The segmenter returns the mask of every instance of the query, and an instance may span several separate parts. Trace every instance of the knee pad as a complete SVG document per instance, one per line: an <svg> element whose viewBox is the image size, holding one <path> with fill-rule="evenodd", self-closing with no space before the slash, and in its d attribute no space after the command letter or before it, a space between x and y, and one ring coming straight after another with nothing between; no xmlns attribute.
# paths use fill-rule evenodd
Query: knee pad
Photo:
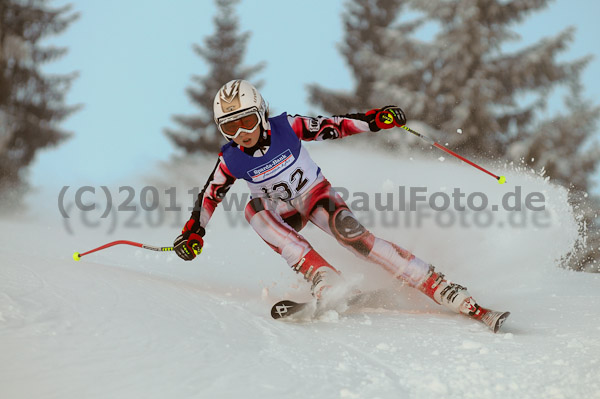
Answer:
<svg viewBox="0 0 600 399"><path fill-rule="evenodd" d="M337 213L334 218L334 230L337 236L345 240L353 240L360 236L366 232L366 228L360 223L350 211L346 209L343 209Z"/></svg>
<svg viewBox="0 0 600 399"><path fill-rule="evenodd" d="M334 234L340 243L352 247L356 252L362 256L367 257L373 248L374 242L374 237L356 218L348 209L342 209L334 215L333 222L331 227Z"/></svg>

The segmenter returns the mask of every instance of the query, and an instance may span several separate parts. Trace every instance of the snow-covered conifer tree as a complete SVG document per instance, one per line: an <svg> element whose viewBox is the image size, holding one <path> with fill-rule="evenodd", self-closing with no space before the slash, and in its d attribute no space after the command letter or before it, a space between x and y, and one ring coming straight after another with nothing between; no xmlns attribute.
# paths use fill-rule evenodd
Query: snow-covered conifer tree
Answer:
<svg viewBox="0 0 600 399"><path fill-rule="evenodd" d="M367 108L373 108L382 106L374 90L374 86L378 79L379 64L382 59L390 59L394 57L386 42L386 33L397 18L399 12L406 0L353 0L348 3L348 8L343 17L345 33L345 42L341 44L340 49L352 72L355 80L355 86L352 91L340 91L330 90L315 84L309 86L310 98L311 103L318 105L328 114L338 114L353 111L363 111Z"/></svg>
<svg viewBox="0 0 600 399"><path fill-rule="evenodd" d="M248 79L265 67L262 63L254 66L246 67L242 66L242 61L250 34L246 32L238 34L239 28L238 19L233 8L239 0L217 0L218 14L214 19L215 33L205 39L205 46L194 45L194 51L205 60L209 68L209 72L203 76L195 75L192 82L199 87L194 86L187 89L187 93L195 106L199 108L200 112L192 116L177 115L172 118L181 126L182 131L177 131L170 129L165 129L165 133L176 145L187 153L204 152L216 152L224 142L223 137L218 133L213 120L213 102L215 94L223 84L233 79Z"/></svg>
<svg viewBox="0 0 600 399"><path fill-rule="evenodd" d="M60 128L59 124L79 107L65 105L65 96L76 74L54 75L45 74L42 69L45 64L61 57L66 53L66 49L42 44L49 36L61 34L79 15L71 12L71 6L52 7L44 0L21 1L13 0L1 0L0 5L0 203L6 209L22 208L21 196L27 191L27 171L40 149L56 146L71 135Z"/></svg>
<svg viewBox="0 0 600 399"><path fill-rule="evenodd" d="M503 1L499 0L446 0L385 2L387 7L374 0L354 0L349 3L349 10L345 16L346 35L342 52L355 76L356 88L353 93L339 93L313 85L310 89L310 99L329 113L337 113L352 109L362 110L392 104L401 106L406 112L409 122L419 122L419 130L466 156L513 160L544 172L555 181L579 192L588 192L591 188L590 179L600 160L600 151L589 140L595 134L599 113L598 108L582 100L579 77L589 60L585 58L561 62L556 58L567 48L575 33L574 28L568 28L534 43L514 49L520 38L513 28L532 13L549 6L550 0ZM553 89L570 85L572 94L565 99L566 110L547 120L541 118ZM371 142L380 142L385 148L397 150L403 142L410 146L423 144L399 131L370 137ZM586 201L583 224L587 226L589 242L594 240L593 202ZM424 33L414 29L424 24L433 35L424 39ZM598 243L587 247L600 252Z"/></svg>

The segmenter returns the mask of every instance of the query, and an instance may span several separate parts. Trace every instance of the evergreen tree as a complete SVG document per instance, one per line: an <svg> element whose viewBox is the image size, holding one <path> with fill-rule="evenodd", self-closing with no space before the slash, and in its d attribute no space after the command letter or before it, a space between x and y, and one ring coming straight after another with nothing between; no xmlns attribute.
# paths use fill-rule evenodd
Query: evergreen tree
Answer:
<svg viewBox="0 0 600 399"><path fill-rule="evenodd" d="M16 206L19 199L27 189L26 172L37 151L47 147L56 145L68 137L67 133L58 127L58 124L77 108L64 105L64 96L75 74L59 76L47 76L41 72L42 65L64 55L67 49L41 46L40 42L48 36L58 34L67 28L79 15L70 13L70 6L54 9L48 7L46 0L1 0L0 5L0 201L6 207Z"/></svg>
<svg viewBox="0 0 600 399"><path fill-rule="evenodd" d="M593 135L597 130L600 107L596 106L582 98L582 87L579 81L579 76L575 75L570 85L570 93L565 100L566 107L564 112L560 112L553 117L538 123L526 131L520 133L511 143L507 157L538 170L542 170L555 181L575 191L588 192L592 189L593 182L592 178L600 161L600 147L597 142L593 142Z"/></svg>
<svg viewBox="0 0 600 399"><path fill-rule="evenodd" d="M585 60L570 62L559 62L555 59L573 37L573 29L567 29L550 38L545 38L530 46L514 52L503 51L506 44L517 39L517 34L509 28L521 21L530 13L546 6L548 0L503 1L497 0L463 0L449 1L439 0L426 2L412 1L413 8L424 14L427 20L435 23L439 29L423 57L415 61L424 66L417 95L410 97L421 101L405 103L402 93L402 82L397 81L393 69L383 66L380 86L390 98L397 91L396 102L405 105L409 118L421 121L435 129L448 133L461 129L463 134L447 134L443 139L454 149L466 155L478 154L494 157L503 157L512 139L524 131L528 131L535 122L536 111L542 108L551 89L562 83L567 83L570 77L577 74L585 64ZM527 97L532 99L525 103L522 99Z"/></svg>
<svg viewBox="0 0 600 399"><path fill-rule="evenodd" d="M356 79L357 91L344 95L315 86L310 88L311 101L322 106L328 113L337 112L348 106L361 110L396 103L406 111L410 122L420 122L419 131L445 143L452 149L470 157L479 156L519 161L538 169L544 167L548 176L572 189L572 201L577 202L591 187L590 179L600 160L598 148L590 143L599 117L598 108L581 99L581 88L578 84L581 72L589 60L585 58L567 62L559 62L556 57L566 49L574 34L572 27L516 51L507 51L507 44L520 38L511 28L530 14L547 6L550 0L443 0L396 2L384 2L390 12L410 11L420 17L404 21L386 16L382 19L373 18L381 8L375 0L353 0L345 17L346 31L343 53ZM600 236L597 221L597 199L588 198L582 206L582 229L587 231L585 244L571 256L571 266L578 267L600 257ZM572 93L564 112L548 120L539 120L551 90L562 85L572 87ZM373 136L371 141L377 141L394 150L402 143L420 145L402 132ZM432 40L417 40L413 29L424 23L437 28ZM461 134L454 133L460 128Z"/></svg>
<svg viewBox="0 0 600 399"><path fill-rule="evenodd" d="M503 46L518 36L509 28L532 12L545 6L548 0L507 1L493 0L468 0L398 1L352 0L344 17L346 32L342 51L354 75L357 85L354 94L340 94L314 85L309 88L311 101L322 106L327 113L336 113L350 109L362 110L394 103L401 106L407 113L409 120L424 122L430 129L450 133L461 127L462 134L449 134L442 139L454 149L468 155L474 154L502 157L514 136L534 123L536 111L544 105L548 92L559 83L564 83L583 68L587 60L560 63L555 59L573 37L573 29L568 29L551 38L546 38L531 46L512 53L503 52ZM415 39L414 30L426 22L437 27L437 33L432 41L426 42ZM418 13L421 17L406 21L399 19L400 9ZM535 99L526 104L519 100L527 95ZM376 138L388 141L389 137Z"/></svg>
<svg viewBox="0 0 600 399"><path fill-rule="evenodd" d="M378 77L380 60L391 60L396 56L387 43L387 30L391 28L396 20L400 10L407 0L354 0L348 3L348 9L343 15L345 35L345 41L340 48L342 54L352 71L356 84L352 92L335 91L323 88L315 84L309 85L310 102L319 106L329 115L341 114L353 111L363 111L370 108L380 107L386 104L381 104L374 90ZM400 28L405 33L410 31L415 26L411 25ZM407 78L405 83L409 83L411 79Z"/></svg>
<svg viewBox="0 0 600 399"><path fill-rule="evenodd" d="M591 136L597 131L600 108L582 98L582 87L579 81L579 76L573 76L570 94L566 99L566 111L542 122L534 128L532 133L511 145L509 157L538 170L542 170L555 181L569 188L569 200L575 212L580 228L580 238L572 252L565 258L565 263L573 269L600 272L600 197L588 195L593 188L592 179L597 170L600 159L600 145Z"/></svg>
<svg viewBox="0 0 600 399"><path fill-rule="evenodd" d="M515 40L519 38L509 27L522 20L532 12L548 6L549 0L508 1L490 0L459 0L450 2L442 1L416 2L412 4L429 19L438 22L440 29L432 44L431 51L422 62L426 65L421 88L423 104L408 104L408 115L445 132L453 132L459 126L463 134L444 135L444 139L452 148L469 155L475 154L521 162L546 173L552 180L569 188L571 204L577 209L583 238L568 258L568 266L578 270L596 270L600 256L600 232L598 224L598 198L590 198L591 179L600 161L600 149L592 141L600 114L600 109L582 99L581 73L589 61L588 57L568 62L557 62L557 56L567 48L574 35L574 28L568 28L557 34L512 53L506 52L503 47L509 40ZM545 108L549 93L558 86L569 86L572 92L566 99L566 111L546 120L540 120L540 111ZM393 79L382 79L381 87L393 90L400 87L393 84Z"/></svg>
<svg viewBox="0 0 600 399"><path fill-rule="evenodd" d="M580 191L570 191L569 196L570 202L575 212L579 227L579 237L572 250L562 259L565 266L574 270L581 270L591 272L600 272L600 198L597 196L590 196L588 193Z"/></svg>
<svg viewBox="0 0 600 399"><path fill-rule="evenodd" d="M223 137L218 132L213 119L213 103L214 97L222 85L233 79L248 79L265 67L262 63L255 66L245 67L241 65L250 33L238 33L238 19L234 11L234 7L239 0L217 0L218 13L214 20L216 29L213 35L206 38L204 48L194 44L194 51L209 64L209 73L205 76L193 76L193 82L199 87L188 87L187 93L195 105L200 109L200 113L192 116L177 115L172 118L181 126L182 131L176 131L169 129L165 129L165 133L176 145L187 153L203 152L214 152L219 150L224 141ZM255 85L260 88L260 83Z"/></svg>
<svg viewBox="0 0 600 399"><path fill-rule="evenodd" d="M393 104L415 104L424 102L418 98L424 95L419 90L424 65L416 61L422 59L429 45L411 38L412 33L423 23L423 18L416 18L408 22L399 23L402 14L411 0L350 0L347 10L343 15L345 38L339 49L353 73L355 84L351 91L332 90L313 84L308 87L310 102L318 106L328 115L338 115L350 112L360 112ZM375 145L391 151L399 151L405 148L404 144L408 143L412 146L423 146L416 137L394 130L382 135L360 135L351 141L371 146ZM391 97L382 85L382 72L387 76L393 75L398 88ZM402 101L398 101L398 96L402 97Z"/></svg>

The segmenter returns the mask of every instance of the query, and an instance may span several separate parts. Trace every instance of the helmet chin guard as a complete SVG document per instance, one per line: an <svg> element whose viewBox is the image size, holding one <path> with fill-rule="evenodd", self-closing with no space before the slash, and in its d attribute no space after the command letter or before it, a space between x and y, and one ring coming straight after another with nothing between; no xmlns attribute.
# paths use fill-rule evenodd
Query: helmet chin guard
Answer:
<svg viewBox="0 0 600 399"><path fill-rule="evenodd" d="M229 141L240 133L233 135L224 133L221 127L224 123L237 119L236 116L242 117L253 111L257 113L259 117L259 123L264 131L269 130L268 113L268 106L256 88L251 84L244 80L232 80L221 87L216 96L213 103L214 119L220 133Z"/></svg>

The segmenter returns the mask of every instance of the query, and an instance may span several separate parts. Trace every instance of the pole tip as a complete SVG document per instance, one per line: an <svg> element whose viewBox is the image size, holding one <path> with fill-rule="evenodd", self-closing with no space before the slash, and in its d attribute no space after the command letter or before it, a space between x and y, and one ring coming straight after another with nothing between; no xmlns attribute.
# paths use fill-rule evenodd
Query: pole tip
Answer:
<svg viewBox="0 0 600 399"><path fill-rule="evenodd" d="M79 261L80 259L80 254L78 252L74 252L73 257L73 258L75 261Z"/></svg>
<svg viewBox="0 0 600 399"><path fill-rule="evenodd" d="M506 183L506 177L504 176L500 176L498 179L499 184L503 184Z"/></svg>

